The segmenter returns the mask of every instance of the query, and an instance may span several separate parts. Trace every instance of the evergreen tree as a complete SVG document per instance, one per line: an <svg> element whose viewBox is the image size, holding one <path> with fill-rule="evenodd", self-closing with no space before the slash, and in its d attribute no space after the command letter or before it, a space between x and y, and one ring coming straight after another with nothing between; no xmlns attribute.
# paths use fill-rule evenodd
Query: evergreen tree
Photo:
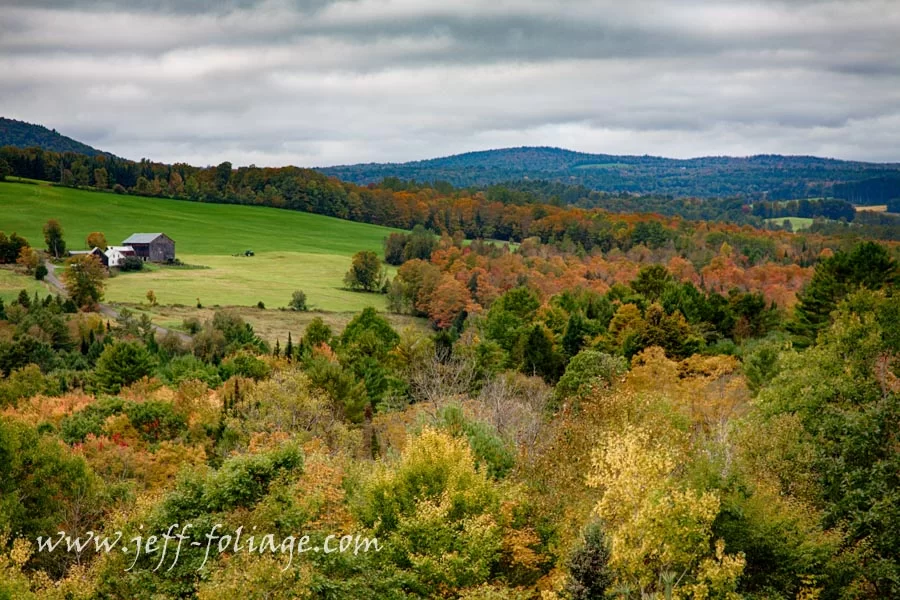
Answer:
<svg viewBox="0 0 900 600"><path fill-rule="evenodd" d="M788 328L796 337L795 341L799 347L803 347L813 343L819 331L828 325L831 313L835 310L840 301L856 289L863 288L878 290L895 283L898 275L898 266L884 247L874 242L863 242L849 252L838 252L817 265L812 279L800 295L799 302L795 309L794 319Z"/></svg>

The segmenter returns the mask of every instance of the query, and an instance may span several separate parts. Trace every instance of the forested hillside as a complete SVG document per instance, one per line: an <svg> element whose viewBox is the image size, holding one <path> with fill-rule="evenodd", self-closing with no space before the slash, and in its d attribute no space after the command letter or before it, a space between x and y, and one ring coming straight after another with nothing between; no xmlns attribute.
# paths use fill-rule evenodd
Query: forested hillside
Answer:
<svg viewBox="0 0 900 600"><path fill-rule="evenodd" d="M63 153L68 152L90 155L104 154L103 152L59 133L55 130L49 129L41 125L33 124L6 118L0 117L0 147L9 146L20 148L38 147L44 150Z"/></svg>
<svg viewBox="0 0 900 600"><path fill-rule="evenodd" d="M900 196L900 164L867 163L806 156L761 155L748 157L705 157L681 160L650 156L591 154L550 147L522 147L474 152L439 158L403 163L375 163L322 167L318 171L346 182L364 185L395 179L430 184L449 184L456 188L485 188L498 184L515 186L538 181L584 189L588 192L626 193L663 198L715 198L740 197L746 200L787 200L807 198L836 197L857 204L881 204ZM93 156L103 152L40 126L0 117L0 147L35 148L60 153L74 152ZM128 188L136 185L136 177L114 180ZM61 178L45 177L57 181Z"/></svg>
<svg viewBox="0 0 900 600"><path fill-rule="evenodd" d="M581 153L555 148L524 147L468 153L442 158L397 164L363 164L321 168L322 172L359 184L376 183L388 177L425 182L445 181L457 187L483 186L510 181L529 179L582 185L593 190L679 196L742 196L750 198L788 199L828 196L834 184L854 182L900 173L900 165L865 163L801 156L760 155L745 158L725 157L709 157L680 160L646 156L625 156ZM876 190L859 189L852 193L854 201L866 201Z"/></svg>

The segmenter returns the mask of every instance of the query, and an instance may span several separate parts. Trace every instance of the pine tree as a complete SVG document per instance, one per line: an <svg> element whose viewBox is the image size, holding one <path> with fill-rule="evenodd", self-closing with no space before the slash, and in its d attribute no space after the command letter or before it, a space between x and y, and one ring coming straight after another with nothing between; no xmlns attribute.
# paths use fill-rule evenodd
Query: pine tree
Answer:
<svg viewBox="0 0 900 600"><path fill-rule="evenodd" d="M280 356L280 341L276 339L276 343L273 352L273 356L278 357Z"/></svg>
<svg viewBox="0 0 900 600"><path fill-rule="evenodd" d="M291 333L289 331L288 335L288 339L287 344L285 348L285 356L288 361L292 361L294 357L293 356L294 351Z"/></svg>

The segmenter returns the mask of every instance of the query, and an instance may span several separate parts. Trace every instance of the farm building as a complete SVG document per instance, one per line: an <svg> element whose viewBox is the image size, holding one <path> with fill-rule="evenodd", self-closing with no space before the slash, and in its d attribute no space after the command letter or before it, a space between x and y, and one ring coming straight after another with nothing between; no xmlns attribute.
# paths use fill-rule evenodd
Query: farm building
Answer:
<svg viewBox="0 0 900 600"><path fill-rule="evenodd" d="M169 262L175 260L175 242L163 233L135 233L122 242L122 246L130 246L134 251L135 255L146 261L157 262Z"/></svg>
<svg viewBox="0 0 900 600"><path fill-rule="evenodd" d="M105 267L109 267L109 261L107 255L100 249L96 247L90 250L78 251L70 251L67 253L71 256L88 255L95 255L101 262Z"/></svg>
<svg viewBox="0 0 900 600"><path fill-rule="evenodd" d="M131 256L135 256L135 250L130 246L109 246L106 251L109 263L108 267L120 267L123 263L126 257Z"/></svg>

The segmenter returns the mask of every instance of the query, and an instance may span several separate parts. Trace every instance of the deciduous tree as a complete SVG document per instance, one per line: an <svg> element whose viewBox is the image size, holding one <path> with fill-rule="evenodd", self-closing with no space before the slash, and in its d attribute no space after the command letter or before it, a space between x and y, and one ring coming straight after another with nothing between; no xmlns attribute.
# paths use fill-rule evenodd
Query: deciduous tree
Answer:
<svg viewBox="0 0 900 600"><path fill-rule="evenodd" d="M102 300L104 291L104 281L107 276L106 270L98 258L93 254L77 255L69 259L66 264L66 268L62 275L68 294L77 306L92 308Z"/></svg>

